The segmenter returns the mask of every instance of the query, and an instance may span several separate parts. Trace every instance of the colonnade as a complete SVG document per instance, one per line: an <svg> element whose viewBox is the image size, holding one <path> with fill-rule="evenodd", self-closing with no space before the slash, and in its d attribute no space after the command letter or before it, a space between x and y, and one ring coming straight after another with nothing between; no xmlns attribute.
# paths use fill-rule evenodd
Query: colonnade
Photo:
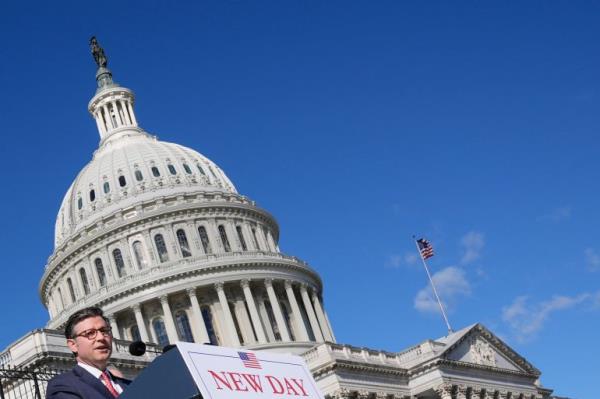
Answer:
<svg viewBox="0 0 600 399"><path fill-rule="evenodd" d="M215 284L190 288L158 297L160 308L155 299L135 304L130 307L108 315L115 339L134 339L131 332L134 325L139 333L139 338L146 342L157 342L156 332L151 330L155 318L161 318L169 342L184 340L181 329L177 328L174 314L184 311L191 328L194 342L234 346L256 345L280 342L336 341L316 289L304 283L290 280L277 280L271 279L253 280L244 279L233 282L219 282ZM180 303L184 295L186 305L173 308L170 299L177 297ZM154 308L154 312L145 312L146 307ZM217 336L217 342L213 342Z"/></svg>
<svg viewBox="0 0 600 399"><path fill-rule="evenodd" d="M98 129L102 137L103 137L112 130L121 127L128 126L132 126L134 127L138 125L130 100L125 97L124 98L107 101L101 105L97 105L93 115L96 121Z"/></svg>

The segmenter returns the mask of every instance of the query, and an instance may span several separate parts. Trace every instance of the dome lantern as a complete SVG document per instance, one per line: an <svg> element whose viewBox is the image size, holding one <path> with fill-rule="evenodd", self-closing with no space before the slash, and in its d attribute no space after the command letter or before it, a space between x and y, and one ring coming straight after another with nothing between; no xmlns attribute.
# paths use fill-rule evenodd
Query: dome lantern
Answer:
<svg viewBox="0 0 600 399"><path fill-rule="evenodd" d="M102 48L95 37L91 37L90 42L91 51L98 68L96 74L97 87L96 94L91 100L88 106L88 110L96 121L99 133L102 141L115 133L132 128L137 130L138 124L133 109L134 99L134 95L132 91L122 87L113 81L112 76L112 72L107 67L108 60Z"/></svg>

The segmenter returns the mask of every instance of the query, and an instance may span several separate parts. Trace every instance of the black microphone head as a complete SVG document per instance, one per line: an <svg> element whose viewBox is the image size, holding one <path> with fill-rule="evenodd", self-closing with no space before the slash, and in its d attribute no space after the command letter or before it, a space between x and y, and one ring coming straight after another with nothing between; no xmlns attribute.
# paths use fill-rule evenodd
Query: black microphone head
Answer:
<svg viewBox="0 0 600 399"><path fill-rule="evenodd" d="M163 353L165 353L176 347L177 346L173 344L169 344L169 345L164 346L162 350Z"/></svg>
<svg viewBox="0 0 600 399"><path fill-rule="evenodd" d="M142 356L146 351L146 345L144 342L140 341L133 341L129 346L129 353L134 356Z"/></svg>

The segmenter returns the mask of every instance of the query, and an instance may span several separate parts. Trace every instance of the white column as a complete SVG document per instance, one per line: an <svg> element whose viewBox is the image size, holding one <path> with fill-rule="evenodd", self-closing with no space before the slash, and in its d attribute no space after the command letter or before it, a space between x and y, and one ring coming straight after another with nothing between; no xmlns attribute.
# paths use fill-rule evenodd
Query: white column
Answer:
<svg viewBox="0 0 600 399"><path fill-rule="evenodd" d="M117 105L117 101L112 101L111 104L113 108L114 113L116 117L117 121L119 127L124 125L124 123L120 113L119 112Z"/></svg>
<svg viewBox="0 0 600 399"><path fill-rule="evenodd" d="M237 230L236 232L235 226L232 220L228 219L227 219L225 223L223 224L227 233L232 253L233 252L238 252L242 251L241 244L237 235Z"/></svg>
<svg viewBox="0 0 600 399"><path fill-rule="evenodd" d="M133 308L137 326L140 333L140 337L142 341L146 343L150 341L146 327L141 310L141 308L139 304L135 304L132 308Z"/></svg>
<svg viewBox="0 0 600 399"><path fill-rule="evenodd" d="M306 311L307 312L313 333L317 342L325 341L321 331L311 302L307 292L306 285L302 284L300 288L301 294Z"/></svg>
<svg viewBox="0 0 600 399"><path fill-rule="evenodd" d="M98 130L99 130L101 137L104 137L105 131L104 127L102 125L101 116L99 111L94 114L94 117L96 121Z"/></svg>
<svg viewBox="0 0 600 399"><path fill-rule="evenodd" d="M232 346L241 346L239 340L233 319L231 313L226 295L224 291L224 287L223 283L218 283L214 285L217 292L219 300L225 319L226 328L229 335Z"/></svg>
<svg viewBox="0 0 600 399"><path fill-rule="evenodd" d="M322 330L325 340L330 342L334 342L334 340L331 332L331 328L325 315L319 299L314 290L311 291L312 301L314 305L316 315Z"/></svg>
<svg viewBox="0 0 600 399"><path fill-rule="evenodd" d="M146 248L147 254L149 258L147 264L148 267L154 266L158 263L156 258L155 255L154 246L152 238L150 235L149 231L145 230L142 234L144 238L145 244L143 247Z"/></svg>
<svg viewBox="0 0 600 399"><path fill-rule="evenodd" d="M112 332L112 336L117 339L121 339L120 334L116 320L115 316L114 314L108 316L109 321Z"/></svg>
<svg viewBox="0 0 600 399"><path fill-rule="evenodd" d="M138 125L131 103L128 101L126 102L128 110L132 120L132 123L136 126Z"/></svg>
<svg viewBox="0 0 600 399"><path fill-rule="evenodd" d="M202 343L210 343L210 339L208 335L200 307L197 297L196 292L194 288L186 290L188 294L191 304L193 313L197 320L198 320L196 325L198 326L200 333L200 337L198 337L197 342Z"/></svg>
<svg viewBox="0 0 600 399"><path fill-rule="evenodd" d="M127 275L132 273L134 270L130 252L130 248L129 244L125 238L121 238L119 241L120 245L119 249L120 249L124 264L125 264L125 270Z"/></svg>
<svg viewBox="0 0 600 399"><path fill-rule="evenodd" d="M285 280L285 288L289 303L290 303L293 318L296 329L296 335L298 336L298 340L303 341L309 341L309 337L302 319L302 315L296 299L291 280Z"/></svg>
<svg viewBox="0 0 600 399"><path fill-rule="evenodd" d="M170 343L173 343L179 340L178 337L176 328L174 323L173 318L168 301L167 295L164 295L159 298L161 303L162 308L164 317L164 321L168 338Z"/></svg>
<svg viewBox="0 0 600 399"><path fill-rule="evenodd" d="M112 255L108 249L109 248L105 246L102 250L106 259L107 263L105 271L108 277L107 281L109 282L113 282L118 280L119 279L115 264Z"/></svg>
<svg viewBox="0 0 600 399"><path fill-rule="evenodd" d="M242 280L241 284L247 305L249 310L252 323L259 343L267 343L267 340L265 334L259 315L254 298L251 291L250 285L248 280Z"/></svg>
<svg viewBox="0 0 600 399"><path fill-rule="evenodd" d="M131 125L131 121L128 114L125 103L126 102L122 100L118 100L119 103L121 107L122 116L124 119L124 123L128 125Z"/></svg>
<svg viewBox="0 0 600 399"><path fill-rule="evenodd" d="M270 303L274 313L275 319L281 335L282 341L287 342L291 341L291 339L280 307L279 302L274 290L271 279L266 279L265 284Z"/></svg>
<svg viewBox="0 0 600 399"><path fill-rule="evenodd" d="M114 128L113 123L112 117L107 105L106 104L102 106L103 112L104 110L104 116L107 128L107 132L113 129Z"/></svg>

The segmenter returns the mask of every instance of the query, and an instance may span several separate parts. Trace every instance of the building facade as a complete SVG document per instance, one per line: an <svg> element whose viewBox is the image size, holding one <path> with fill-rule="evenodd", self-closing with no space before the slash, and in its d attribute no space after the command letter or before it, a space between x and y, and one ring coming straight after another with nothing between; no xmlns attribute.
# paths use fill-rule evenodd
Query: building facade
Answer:
<svg viewBox="0 0 600 399"><path fill-rule="evenodd" d="M156 349L177 341L184 341L299 354L305 358L325 396L332 398L415 398L542 399L551 394L537 382L541 373L479 323L437 340L428 340L401 353L377 351L337 343L323 303L323 284L317 272L299 258L282 253L278 248L279 228L274 216L240 193L219 166L191 148L159 140L142 129L135 116L134 93L114 82L103 51L95 43L97 89L87 108L95 120L100 137L99 147L68 189L56 218L55 247L40 281L39 296L51 315L46 328L29 333L0 354L0 365L69 368L73 361L60 331L70 314L81 308L94 305L102 307L110 321L115 339L114 363L128 376L133 377L157 354L155 350L136 358L125 350L129 341L143 340Z"/></svg>

